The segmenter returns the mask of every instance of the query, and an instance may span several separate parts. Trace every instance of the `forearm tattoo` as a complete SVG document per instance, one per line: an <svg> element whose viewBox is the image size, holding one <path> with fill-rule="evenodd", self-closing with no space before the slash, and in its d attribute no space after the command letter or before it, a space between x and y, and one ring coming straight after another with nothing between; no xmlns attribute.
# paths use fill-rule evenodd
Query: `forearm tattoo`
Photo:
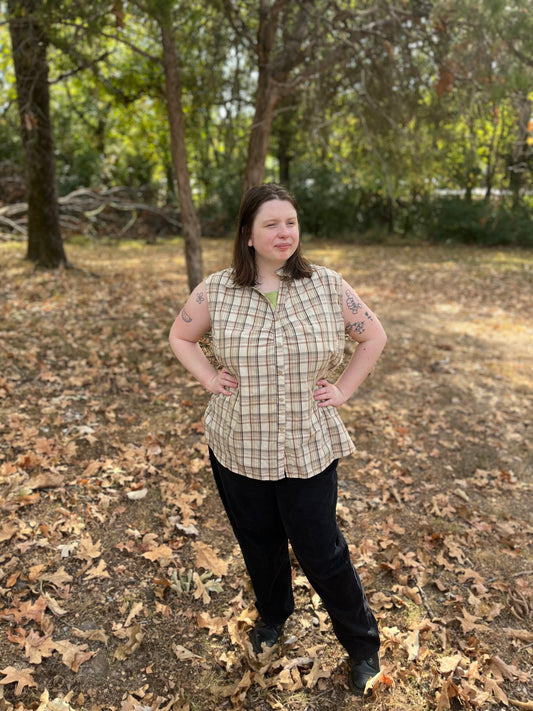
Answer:
<svg viewBox="0 0 533 711"><path fill-rule="evenodd" d="M181 316L183 320L187 323L191 323L192 322L192 318L185 309L182 309Z"/></svg>
<svg viewBox="0 0 533 711"><path fill-rule="evenodd" d="M200 304L201 303L204 301L205 301L205 297L203 293L204 292L198 292L198 294L196 296L196 302Z"/></svg>
<svg viewBox="0 0 533 711"><path fill-rule="evenodd" d="M349 290L345 291L346 299L346 306L355 316L362 307L361 302L357 301L354 293Z"/></svg>

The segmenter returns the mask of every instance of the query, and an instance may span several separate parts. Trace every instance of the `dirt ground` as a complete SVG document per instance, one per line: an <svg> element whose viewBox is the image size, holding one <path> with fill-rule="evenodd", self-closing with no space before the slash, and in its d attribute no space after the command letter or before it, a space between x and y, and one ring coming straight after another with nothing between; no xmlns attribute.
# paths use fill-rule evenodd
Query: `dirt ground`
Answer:
<svg viewBox="0 0 533 711"><path fill-rule="evenodd" d="M533 258L523 251L399 244L368 246L308 241L304 247L311 260L337 269L381 318L389 337L386 351L371 377L341 412L359 450L339 465L339 521L382 631L382 668L369 702L353 698L346 685L347 663L320 602L294 562L295 613L285 627L282 645L260 660L252 654L246 637L256 615L243 564L211 479L201 424L208 396L173 359L167 344L167 332L187 293L181 242L147 245L132 243L67 245L75 269L44 273L23 260L22 244L0 243L0 710L210 711L217 709L340 711L368 706L384 711L413 710L533 708L533 548L532 544ZM223 241L205 241L205 273L228 265L231 246Z"/></svg>

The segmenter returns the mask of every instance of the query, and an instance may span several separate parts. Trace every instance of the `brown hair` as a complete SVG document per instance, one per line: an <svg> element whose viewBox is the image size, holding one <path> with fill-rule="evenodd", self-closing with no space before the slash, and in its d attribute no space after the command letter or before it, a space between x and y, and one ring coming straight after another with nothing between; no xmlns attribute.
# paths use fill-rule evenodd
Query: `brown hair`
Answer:
<svg viewBox="0 0 533 711"><path fill-rule="evenodd" d="M239 213L233 253L233 278L235 283L240 286L256 286L258 278L254 249L248 245L256 215L262 204L270 200L281 200L290 202L298 213L297 201L288 190L282 186L272 183L268 183L251 187L243 196ZM293 279L309 278L312 274L312 268L309 262L303 257L300 242L295 252L287 261L284 268L284 278Z"/></svg>

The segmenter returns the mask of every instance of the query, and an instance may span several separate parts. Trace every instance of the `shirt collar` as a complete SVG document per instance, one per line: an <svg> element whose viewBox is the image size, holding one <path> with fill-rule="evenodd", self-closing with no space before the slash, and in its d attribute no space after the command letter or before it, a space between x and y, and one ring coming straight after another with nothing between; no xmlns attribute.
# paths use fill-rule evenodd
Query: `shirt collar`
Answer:
<svg viewBox="0 0 533 711"><path fill-rule="evenodd" d="M290 284L294 280L286 278L291 276L286 272L286 266L284 265L277 270L276 269L276 274L281 277L283 281L287 282ZM231 279L230 283L227 285L231 288L242 288L239 286Z"/></svg>

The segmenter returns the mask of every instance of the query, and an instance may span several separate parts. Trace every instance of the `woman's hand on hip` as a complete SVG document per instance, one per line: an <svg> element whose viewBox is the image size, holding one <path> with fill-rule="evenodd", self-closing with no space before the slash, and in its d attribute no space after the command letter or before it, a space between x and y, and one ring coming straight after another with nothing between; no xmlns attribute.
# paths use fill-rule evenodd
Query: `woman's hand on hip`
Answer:
<svg viewBox="0 0 533 711"><path fill-rule="evenodd" d="M317 382L317 386L313 394L315 400L319 407L327 407L329 406L338 407L345 403L348 398L345 395L337 385L329 383L326 379L322 379Z"/></svg>
<svg viewBox="0 0 533 711"><path fill-rule="evenodd" d="M208 391L214 394L218 394L220 393L228 396L233 394L233 390L238 387L238 382L234 376L225 368L222 368L210 379L206 386Z"/></svg>

